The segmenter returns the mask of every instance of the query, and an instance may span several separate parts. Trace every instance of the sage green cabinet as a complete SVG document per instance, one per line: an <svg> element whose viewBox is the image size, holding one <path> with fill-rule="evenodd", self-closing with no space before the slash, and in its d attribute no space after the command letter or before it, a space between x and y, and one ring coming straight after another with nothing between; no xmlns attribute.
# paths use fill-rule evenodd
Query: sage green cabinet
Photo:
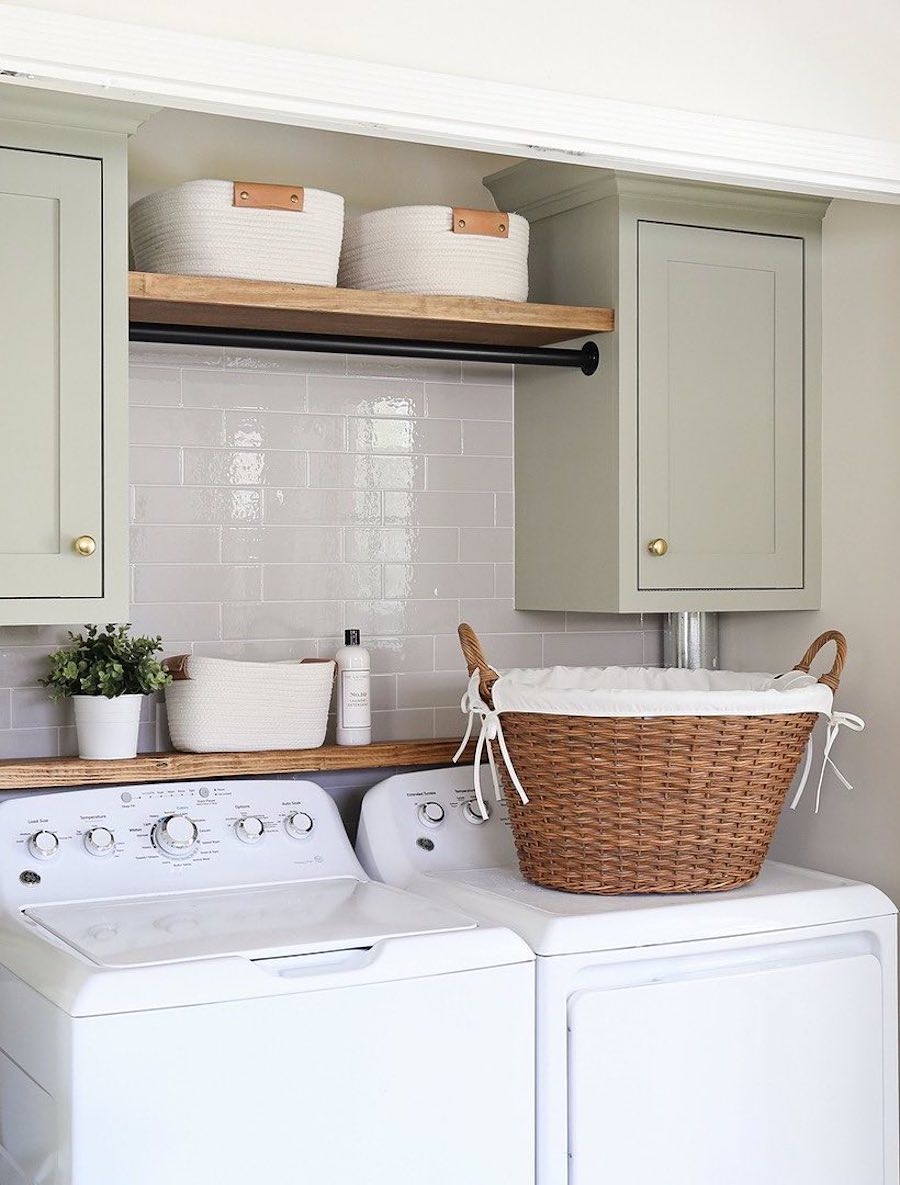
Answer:
<svg viewBox="0 0 900 1185"><path fill-rule="evenodd" d="M826 201L669 181L661 182L531 161L487 180L501 209L516 209L531 220L533 298L616 307L617 331L599 339L602 365L595 376L520 367L516 376L516 603L518 608L616 612L816 608L820 599L820 226Z"/></svg>
<svg viewBox="0 0 900 1185"><path fill-rule="evenodd" d="M126 134L40 122L24 116L0 123L0 333L3 363L0 401L0 624L33 624L124 619L128 612L128 492L127 479ZM75 98L65 109L70 116L84 108Z"/></svg>

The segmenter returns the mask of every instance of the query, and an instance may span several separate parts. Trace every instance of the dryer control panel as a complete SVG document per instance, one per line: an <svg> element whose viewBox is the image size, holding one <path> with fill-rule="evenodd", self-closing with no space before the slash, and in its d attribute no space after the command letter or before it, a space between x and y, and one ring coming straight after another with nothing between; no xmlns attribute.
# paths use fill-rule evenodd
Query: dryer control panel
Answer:
<svg viewBox="0 0 900 1185"><path fill-rule="evenodd" d="M505 804L485 799L490 818L483 820L475 798L472 766L466 766L396 775L372 787L364 798L357 842L357 854L365 870L375 878L403 888L418 874L515 865L515 851Z"/></svg>
<svg viewBox="0 0 900 1185"><path fill-rule="evenodd" d="M345 875L365 879L333 800L317 783L301 780L210 781L80 789L19 797L0 803L0 891L4 908L16 911L37 903L253 884L267 884Z"/></svg>

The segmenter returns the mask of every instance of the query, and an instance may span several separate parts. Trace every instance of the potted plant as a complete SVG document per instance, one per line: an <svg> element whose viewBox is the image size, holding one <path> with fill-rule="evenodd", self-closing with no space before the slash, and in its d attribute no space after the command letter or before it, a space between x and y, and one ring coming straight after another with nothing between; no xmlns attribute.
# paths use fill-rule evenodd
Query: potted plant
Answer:
<svg viewBox="0 0 900 1185"><path fill-rule="evenodd" d="M84 634L69 633L70 644L49 655L50 668L48 676L41 681L55 701L69 698L73 701L80 757L91 759L122 759L136 757L142 697L169 685L171 677L154 655L162 649L161 637L132 637L129 633L130 625L107 624L102 630L97 625L86 625Z"/></svg>

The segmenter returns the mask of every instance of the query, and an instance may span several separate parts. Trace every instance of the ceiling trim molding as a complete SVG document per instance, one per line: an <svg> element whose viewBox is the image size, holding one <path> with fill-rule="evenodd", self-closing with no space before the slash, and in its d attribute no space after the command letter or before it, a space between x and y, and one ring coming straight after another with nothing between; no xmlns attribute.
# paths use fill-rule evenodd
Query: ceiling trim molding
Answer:
<svg viewBox="0 0 900 1185"><path fill-rule="evenodd" d="M0 75L10 86L26 86L397 139L692 179L892 202L900 202L900 143L544 90L333 57L0 3Z"/></svg>

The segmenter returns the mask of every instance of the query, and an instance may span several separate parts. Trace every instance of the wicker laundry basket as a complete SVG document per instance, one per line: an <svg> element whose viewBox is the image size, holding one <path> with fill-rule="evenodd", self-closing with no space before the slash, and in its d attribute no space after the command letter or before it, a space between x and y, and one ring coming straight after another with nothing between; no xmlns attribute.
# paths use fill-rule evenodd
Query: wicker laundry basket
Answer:
<svg viewBox="0 0 900 1185"><path fill-rule="evenodd" d="M439 206L411 206L373 211L349 221L345 229L338 282L341 287L431 295L445 295L525 301L528 295L528 263L529 223L515 214Z"/></svg>
<svg viewBox="0 0 900 1185"><path fill-rule="evenodd" d="M569 892L609 894L714 891L731 889L752 881L760 873L788 790L817 719L817 712L769 715L576 716L512 711L502 713L502 728L512 763L530 801L524 805L511 788L509 774L498 761L522 875L535 884ZM476 633L465 623L458 630L470 675L478 671L480 698L492 708L491 689L500 675L489 665ZM833 630L815 639L794 670L806 673L821 647L834 641L837 652L833 667L818 682L836 691L846 656L845 637Z"/></svg>
<svg viewBox="0 0 900 1185"><path fill-rule="evenodd" d="M135 268L140 271L274 281L332 287L336 285L343 231L344 204L341 195L304 187L205 179L188 182L144 197L131 206L129 217L131 246Z"/></svg>
<svg viewBox="0 0 900 1185"><path fill-rule="evenodd" d="M221 752L317 748L324 743L335 668L332 660L306 659L296 662L244 662L204 656L178 655L164 661L174 681L164 689L170 736L175 749L190 752Z"/></svg>

